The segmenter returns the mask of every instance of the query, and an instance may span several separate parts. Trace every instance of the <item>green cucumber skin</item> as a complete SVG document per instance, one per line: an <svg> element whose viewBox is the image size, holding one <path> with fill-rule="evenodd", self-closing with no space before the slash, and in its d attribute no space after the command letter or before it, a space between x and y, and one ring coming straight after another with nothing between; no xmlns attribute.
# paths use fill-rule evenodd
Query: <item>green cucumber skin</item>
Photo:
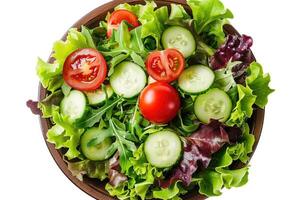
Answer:
<svg viewBox="0 0 300 200"><path fill-rule="evenodd" d="M202 65L193 65L189 67L184 70L178 80L178 86L180 89L182 91L187 94L189 94L193 95L203 93L207 91L211 88L213 84L215 79L215 75L212 69L206 66ZM185 70L193 70L190 68L194 68L197 67L204 67L211 72L211 76L213 76L213 78L210 85L207 88L193 92L189 91L181 86L183 85L179 83L182 81L179 79L183 78L181 76L185 74L183 73L189 73Z"/></svg>
<svg viewBox="0 0 300 200"><path fill-rule="evenodd" d="M196 98L194 102L194 112L197 118L203 123L208 124L212 119L217 120L218 120L221 122L225 122L230 116L232 109L232 102L228 94L222 90L217 88L213 88L208 90L207 89L206 93L199 94ZM203 112L199 113L200 108L203 109L203 106L199 108L199 104L202 105L203 99L206 99L208 95L210 95L214 96L219 95L219 96L223 95L224 96L220 99L225 101L225 114L223 114L222 113L221 118L209 118L204 115L210 115L210 113L206 114L208 113ZM216 92L216 94L212 95L213 92Z"/></svg>
<svg viewBox="0 0 300 200"><path fill-rule="evenodd" d="M183 27L179 26L171 26L164 31L162 35L162 39L161 39L164 49L170 48L174 48L180 51L183 55L186 58L190 56L195 52L196 48L196 42L194 37L192 33L187 29ZM171 41L173 41L173 44L171 44ZM172 36L176 36L175 38Z"/></svg>
<svg viewBox="0 0 300 200"><path fill-rule="evenodd" d="M142 67L132 62L126 61L124 61L119 64L116 67L114 72L110 78L110 84L113 89L114 92L118 95L128 99L132 98L136 96L143 90L147 83L147 79L146 74ZM135 78L136 82L136 83L131 85L131 87L136 86L136 88L130 88L126 87L126 85L119 84L125 81L122 79L125 72L131 73L130 70L133 70L133 68L136 68L138 75L136 74L131 74L133 77L130 78Z"/></svg>
<svg viewBox="0 0 300 200"><path fill-rule="evenodd" d="M181 140L179 136L172 130L165 129L165 130L160 131L156 133L151 134L146 140L144 144L144 150L146 157L146 158L150 164L158 168L167 168L175 166L181 160L183 152L183 145ZM175 148L179 149L179 152L177 149L176 157L177 158L172 160L174 161L167 163L166 163L163 165L151 162L152 159L151 158L152 156L148 154L151 154L151 152L150 153L148 148L147 150L147 147L149 140L153 139L153 137L160 137L157 135L162 134L166 134L164 133L168 133L175 134L171 137L177 137L178 141L177 141L179 146ZM151 151L151 149L155 147L153 147L149 150ZM155 141L155 138L154 139Z"/></svg>
<svg viewBox="0 0 300 200"><path fill-rule="evenodd" d="M103 101L104 103L106 99L105 99L98 101L93 100L92 98L95 98L91 96L95 94L91 94L91 92L85 92L85 94L87 98L88 104L92 106L98 106L102 104L103 104ZM112 90L111 86L108 87L107 85L107 89L108 99L112 97L114 93L113 88ZM100 89L97 89L102 91L100 92L105 92Z"/></svg>
<svg viewBox="0 0 300 200"><path fill-rule="evenodd" d="M87 98L83 92L76 90L71 90L69 94L63 98L60 104L60 108L62 115L69 117L68 119L70 123L72 123L78 120L79 120L84 117L87 112L88 112L89 108L87 105L88 100L87 99ZM84 108L80 115L78 117L74 118L70 118L69 114L64 112L65 109L63 108L65 107L67 102L70 97L71 94L75 92L77 92L82 94L82 97L84 97L83 104L84 102Z"/></svg>
<svg viewBox="0 0 300 200"><path fill-rule="evenodd" d="M94 127L93 128L87 129L83 134L80 139L80 147L83 154L87 159L94 161L102 161L107 159L112 156L113 155L111 155L107 157L107 151L111 145L112 144L112 140L110 137L104 138L104 140L100 143L104 143L105 144L107 148L103 150L103 149L98 150L98 153L96 148L93 153L92 151L94 150L91 148L95 148L93 145L89 147L88 145L93 139L97 138L97 134L105 134L104 130L105 131L108 131L104 129L102 133L98 128Z"/></svg>

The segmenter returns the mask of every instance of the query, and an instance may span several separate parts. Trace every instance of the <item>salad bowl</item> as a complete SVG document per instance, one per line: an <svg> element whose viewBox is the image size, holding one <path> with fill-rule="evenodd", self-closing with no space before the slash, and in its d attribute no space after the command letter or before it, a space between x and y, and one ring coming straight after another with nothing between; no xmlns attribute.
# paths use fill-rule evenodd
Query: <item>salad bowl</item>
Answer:
<svg viewBox="0 0 300 200"><path fill-rule="evenodd" d="M56 149L54 145L48 142L47 141L47 132L51 127L51 121L48 119L40 117L40 121L42 132L48 148L53 158L59 167L62 171L76 186L89 195L95 199L110 200L115 198L111 197L105 189L105 184L95 179L91 179L87 177L84 177L82 182L78 179L69 171L68 166L63 157L65 151ZM143 4L145 1L137 0L114 0L99 7L95 9L80 19L72 26L79 29L83 25L89 28L92 28L97 26L100 20L103 20L106 16L108 12L112 12L116 6L122 3L137 4ZM248 121L250 128L251 132L255 137L255 143L253 147L253 152L249 156L251 158L256 148L260 138L263 125L264 117L264 109L254 107L253 115ZM184 0L156 0L155 2L158 7L165 6L170 6L171 3L181 4L186 10L190 12L189 8ZM205 196L201 196L196 192L194 193L192 192L187 194L182 198L188 200L205 199ZM225 25L224 28L225 33L235 35L239 35L239 34L232 25ZM43 100L47 95L47 91L40 83L39 90L39 101ZM235 161L232 166L233 169L238 169L246 165L241 162ZM50 63L54 61L50 58L49 58L48 62ZM67 36L65 35L61 38L63 39ZM253 61L255 59L252 53Z"/></svg>

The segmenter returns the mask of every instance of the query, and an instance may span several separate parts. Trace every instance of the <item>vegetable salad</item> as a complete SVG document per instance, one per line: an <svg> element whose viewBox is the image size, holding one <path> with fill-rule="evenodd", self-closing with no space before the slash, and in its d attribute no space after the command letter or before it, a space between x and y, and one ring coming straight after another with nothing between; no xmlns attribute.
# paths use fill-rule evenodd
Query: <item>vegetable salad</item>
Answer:
<svg viewBox="0 0 300 200"><path fill-rule="evenodd" d="M188 12L181 4L170 4L170 10L165 6L158 8L154 1L147 1L142 5L121 4L94 28L83 27L79 30L70 28L65 41L54 42L52 56L55 62L49 63L38 58L37 71L41 83L48 92L47 97L38 103L44 118L48 118L54 124L47 132L48 142L53 143L57 149L65 149L64 159L73 175L82 181L85 176L106 182L105 188L111 196L121 199L182 199L185 194L192 190L209 197L221 195L221 189L242 186L248 182L249 158L255 139L250 131L248 122L256 108L264 108L268 101L268 95L274 91L269 86L270 78L269 74L264 74L262 66L254 60L250 49L253 44L252 37L244 35L240 36L225 34L223 27L233 15L219 0L186 0L191 12ZM232 164L237 161L244 163L244 168L232 169Z"/></svg>

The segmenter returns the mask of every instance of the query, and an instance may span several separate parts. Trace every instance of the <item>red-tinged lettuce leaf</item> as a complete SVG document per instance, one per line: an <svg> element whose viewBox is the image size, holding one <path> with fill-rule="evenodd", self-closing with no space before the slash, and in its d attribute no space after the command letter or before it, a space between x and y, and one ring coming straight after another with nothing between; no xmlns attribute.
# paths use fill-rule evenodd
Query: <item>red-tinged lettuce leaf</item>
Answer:
<svg viewBox="0 0 300 200"><path fill-rule="evenodd" d="M211 123L207 125L202 125L200 129L189 137L188 139L194 144L198 147L199 151L202 152L207 155L210 155L218 151L225 143L229 142L228 134L227 133L220 122L214 120L214 121L209 122Z"/></svg>
<svg viewBox="0 0 300 200"><path fill-rule="evenodd" d="M229 62L232 61L240 61L241 63L236 65L232 69L232 74L237 84L238 83L243 84L247 75L246 70L250 63L254 61L251 52L250 47L252 46L253 42L252 38L249 36L244 35L240 36L232 35L228 35L226 41L215 53L212 57L210 61L211 66L214 70L218 70L226 67Z"/></svg>
<svg viewBox="0 0 300 200"><path fill-rule="evenodd" d="M110 185L114 187L117 187L122 183L128 180L128 179L125 175L120 172L119 157L119 153L117 152L109 161L109 165L108 176Z"/></svg>
<svg viewBox="0 0 300 200"><path fill-rule="evenodd" d="M31 111L34 115L42 115L41 111L38 107L38 101L28 100L26 103L26 105Z"/></svg>
<svg viewBox="0 0 300 200"><path fill-rule="evenodd" d="M202 125L198 131L193 134L184 141L184 150L183 157L177 168L175 168L170 178L166 180L159 180L160 187L164 188L168 187L177 181L181 180L183 184L187 186L191 183L192 179L192 175L196 172L198 168L204 169L207 168L211 160L211 155L221 149L224 144L229 142L229 137L223 126L220 122L216 121L212 121L207 125Z"/></svg>

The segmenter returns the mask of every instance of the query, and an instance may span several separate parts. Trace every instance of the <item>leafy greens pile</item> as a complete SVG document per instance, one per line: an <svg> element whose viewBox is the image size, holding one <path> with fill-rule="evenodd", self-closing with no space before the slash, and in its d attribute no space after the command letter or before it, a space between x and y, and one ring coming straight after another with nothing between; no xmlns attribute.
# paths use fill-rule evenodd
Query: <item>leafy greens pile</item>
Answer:
<svg viewBox="0 0 300 200"><path fill-rule="evenodd" d="M269 88L270 76L263 73L262 66L258 63L253 61L250 54L252 39L247 36L226 36L222 28L233 15L219 0L186 0L193 14L189 15L181 5L171 4L170 14L166 6L158 8L153 1L148 1L143 5L136 5L122 4L114 9L127 9L137 16L141 25L129 32L127 23L123 22L110 38L106 37L107 21L101 21L98 27L91 29L81 26L81 31L71 28L65 41L58 41L54 43L52 56L55 61L49 64L38 58L37 73L43 86L49 91L49 95L38 104L45 118L49 118L53 124L47 134L49 142L54 144L57 149L66 148L65 159L72 174L81 180L86 176L108 181L105 188L113 196L123 199L179 199L190 190L198 190L201 195L212 196L220 195L223 187L229 188L243 186L248 181L248 161L255 139L251 133L247 121L252 116L253 110L258 107L263 109L267 103L267 97L273 90ZM116 65L125 60L129 60L145 68L144 60L150 51L162 49L161 42L161 35L168 25L178 25L188 27L194 35L197 44L196 53L186 60L187 64L198 63L213 67L216 78L214 87L220 88L229 94L234 105L230 118L223 124L217 121L211 121L208 125L200 124L193 112L193 101L196 95L191 95L181 92L182 107L176 118L170 124L156 125L143 118L138 107L138 97L125 99L116 95L112 98L106 100L105 104L99 107L90 107L83 119L71 124L66 117L61 115L59 106L63 97L69 94L71 89L64 81L62 77L62 70L66 57L72 52L80 48L96 48L104 55L109 67L108 77L112 74ZM183 159L172 169L158 169L148 163L143 150L143 144L147 136L167 127L172 129L180 134L184 145ZM114 142L111 146L106 161L92 161L85 158L78 147L80 142L81 135L90 127L104 128L109 131L101 137L112 138ZM245 164L244 168L234 169L230 167L236 160Z"/></svg>

